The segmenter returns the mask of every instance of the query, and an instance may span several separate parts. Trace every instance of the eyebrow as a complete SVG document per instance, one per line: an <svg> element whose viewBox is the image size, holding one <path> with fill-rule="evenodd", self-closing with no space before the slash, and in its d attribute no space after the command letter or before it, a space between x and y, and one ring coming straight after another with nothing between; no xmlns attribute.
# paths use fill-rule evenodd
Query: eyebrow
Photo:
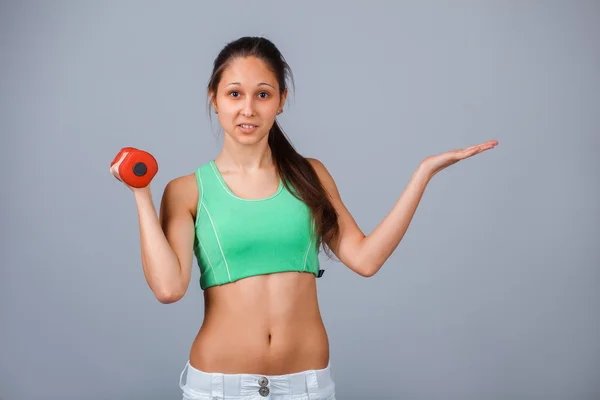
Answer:
<svg viewBox="0 0 600 400"><path fill-rule="evenodd" d="M264 85L272 87L274 89L276 88L270 84L269 84L265 82L262 82L257 85L258 86ZM231 83L230 83L226 86L238 85L242 85L238 82L233 82Z"/></svg>

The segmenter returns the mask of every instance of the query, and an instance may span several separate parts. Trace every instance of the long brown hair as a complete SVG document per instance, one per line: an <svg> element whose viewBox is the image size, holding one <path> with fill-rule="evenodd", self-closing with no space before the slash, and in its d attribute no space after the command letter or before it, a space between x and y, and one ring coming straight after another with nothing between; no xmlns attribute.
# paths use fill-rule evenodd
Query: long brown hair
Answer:
<svg viewBox="0 0 600 400"><path fill-rule="evenodd" d="M295 197L304 202L310 207L317 243L317 248L322 247L327 255L332 259L332 254L326 244L331 238L337 237L339 230L337 214L331 202L314 169L307 159L297 152L276 120L269 132L268 141L277 170L285 186ZM232 60L238 57L246 57L253 56L263 61L274 73L278 82L280 94L287 88L286 79L290 78L294 86L293 75L290 67L277 47L268 39L261 37L242 37L225 45L214 61L213 70L207 88L208 92L216 95L218 86L224 71ZM211 101L209 97L208 106L210 112Z"/></svg>

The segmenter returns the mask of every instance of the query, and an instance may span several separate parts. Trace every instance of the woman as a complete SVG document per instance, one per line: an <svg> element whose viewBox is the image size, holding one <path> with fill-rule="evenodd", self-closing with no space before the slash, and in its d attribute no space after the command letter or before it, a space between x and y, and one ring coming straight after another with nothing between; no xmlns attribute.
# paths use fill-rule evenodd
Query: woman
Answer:
<svg viewBox="0 0 600 400"><path fill-rule="evenodd" d="M406 231L428 182L436 173L460 160L494 147L495 141L426 158L419 166L396 205L377 228L366 237L342 202L334 181L323 164L314 158L305 158L296 152L279 127L275 117L283 111L288 91L285 79L291 76L290 68L274 44L265 38L245 37L227 44L216 58L208 89L210 104L224 130L224 145L218 157L202 165L192 174L173 179L166 185L158 217L148 188L133 188L139 213L143 268L148 283L159 301L170 304L182 298L189 284L194 253L201 271L200 285L205 297L205 317L180 378L183 399L335 399L335 386L331 372L328 337L319 311L315 278L320 276L318 249L331 250L344 265L363 277L374 276L397 246Z"/></svg>

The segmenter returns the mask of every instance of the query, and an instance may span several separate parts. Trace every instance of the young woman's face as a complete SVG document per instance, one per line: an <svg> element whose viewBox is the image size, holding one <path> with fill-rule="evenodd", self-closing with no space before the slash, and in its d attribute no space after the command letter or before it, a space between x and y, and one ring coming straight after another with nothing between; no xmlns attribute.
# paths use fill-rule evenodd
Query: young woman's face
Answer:
<svg viewBox="0 0 600 400"><path fill-rule="evenodd" d="M287 89L281 97L279 93L279 86L276 78L263 61L255 57L235 58L224 71L217 89L217 94L212 99L213 108L218 112L219 120L226 134L230 135L233 139L242 143L249 144L258 142L267 136L278 112L283 109L287 93Z"/></svg>

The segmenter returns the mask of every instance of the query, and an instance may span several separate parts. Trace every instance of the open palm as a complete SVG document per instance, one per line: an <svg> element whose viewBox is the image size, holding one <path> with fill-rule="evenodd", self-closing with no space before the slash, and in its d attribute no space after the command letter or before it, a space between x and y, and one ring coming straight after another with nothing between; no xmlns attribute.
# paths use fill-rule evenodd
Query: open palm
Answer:
<svg viewBox="0 0 600 400"><path fill-rule="evenodd" d="M476 145L461 149L452 150L447 152L432 156L427 157L421 164L428 169L432 176L463 159L468 158L487 150L494 148L499 142L495 140L491 140L486 142Z"/></svg>

